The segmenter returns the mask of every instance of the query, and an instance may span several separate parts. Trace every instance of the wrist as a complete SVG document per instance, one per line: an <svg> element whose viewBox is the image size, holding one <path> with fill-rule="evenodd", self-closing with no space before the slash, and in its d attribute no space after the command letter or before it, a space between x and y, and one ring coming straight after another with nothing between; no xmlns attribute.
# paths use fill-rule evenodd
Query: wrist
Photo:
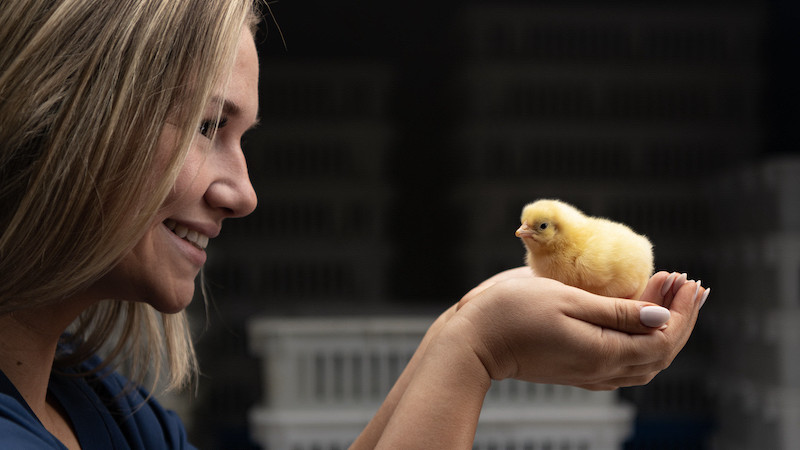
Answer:
<svg viewBox="0 0 800 450"><path fill-rule="evenodd" d="M451 318L431 340L427 354L431 359L445 362L463 383L468 383L474 387L476 393L482 391L484 395L490 387L492 379L491 372L491 364L487 363L490 353L478 337L470 322L458 316Z"/></svg>
<svg viewBox="0 0 800 450"><path fill-rule="evenodd" d="M491 379L477 355L461 335L453 317L445 323L440 332L431 337L425 353L421 357L405 391L380 438L376 448L471 448L484 400L491 383Z"/></svg>

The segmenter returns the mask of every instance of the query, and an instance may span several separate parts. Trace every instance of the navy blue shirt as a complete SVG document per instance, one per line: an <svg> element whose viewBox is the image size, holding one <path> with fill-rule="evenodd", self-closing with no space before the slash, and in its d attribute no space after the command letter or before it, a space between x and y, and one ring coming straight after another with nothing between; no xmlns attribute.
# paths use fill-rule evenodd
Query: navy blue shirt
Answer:
<svg viewBox="0 0 800 450"><path fill-rule="evenodd" d="M48 391L60 404L72 423L79 442L83 450L116 450L195 449L187 442L185 428L175 413L166 410L153 398L146 401L148 394L143 388L129 388L129 381L116 372L80 377L73 374L91 370L100 364L100 358L93 358L74 369L51 375ZM28 450L51 449L65 449L64 445L47 431L14 386L4 374L0 371L0 449Z"/></svg>

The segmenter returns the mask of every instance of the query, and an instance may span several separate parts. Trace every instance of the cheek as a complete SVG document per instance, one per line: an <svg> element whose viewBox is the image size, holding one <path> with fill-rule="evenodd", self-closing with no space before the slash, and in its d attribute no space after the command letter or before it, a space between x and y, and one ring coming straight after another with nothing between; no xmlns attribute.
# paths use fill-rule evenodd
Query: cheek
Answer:
<svg viewBox="0 0 800 450"><path fill-rule="evenodd" d="M165 202L166 207L176 206L176 203L193 199L203 196L205 189L203 188L205 180L203 178L204 174L202 170L203 164L203 160L199 157L195 151L191 151L187 157L177 176L173 187L170 191Z"/></svg>

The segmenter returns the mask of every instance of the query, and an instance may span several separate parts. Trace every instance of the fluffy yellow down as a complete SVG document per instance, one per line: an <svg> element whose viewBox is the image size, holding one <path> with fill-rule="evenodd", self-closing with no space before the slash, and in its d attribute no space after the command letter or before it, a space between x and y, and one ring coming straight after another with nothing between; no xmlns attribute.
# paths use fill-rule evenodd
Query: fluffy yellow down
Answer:
<svg viewBox="0 0 800 450"><path fill-rule="evenodd" d="M569 204L556 200L539 200L525 206L522 211L520 228L516 232L526 247L526 262L537 275L550 278L604 296L634 299L639 299L654 269L652 245L646 237L636 233L626 225L601 218L588 216Z"/></svg>

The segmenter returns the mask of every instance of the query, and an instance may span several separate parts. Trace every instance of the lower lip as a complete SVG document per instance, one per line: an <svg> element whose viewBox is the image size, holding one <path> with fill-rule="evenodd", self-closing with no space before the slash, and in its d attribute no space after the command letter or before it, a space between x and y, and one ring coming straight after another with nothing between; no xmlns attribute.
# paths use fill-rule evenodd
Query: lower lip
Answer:
<svg viewBox="0 0 800 450"><path fill-rule="evenodd" d="M178 236L168 228L162 224L163 229L165 230L185 256L195 265L199 267L204 265L207 259L206 251L199 248L193 244Z"/></svg>

